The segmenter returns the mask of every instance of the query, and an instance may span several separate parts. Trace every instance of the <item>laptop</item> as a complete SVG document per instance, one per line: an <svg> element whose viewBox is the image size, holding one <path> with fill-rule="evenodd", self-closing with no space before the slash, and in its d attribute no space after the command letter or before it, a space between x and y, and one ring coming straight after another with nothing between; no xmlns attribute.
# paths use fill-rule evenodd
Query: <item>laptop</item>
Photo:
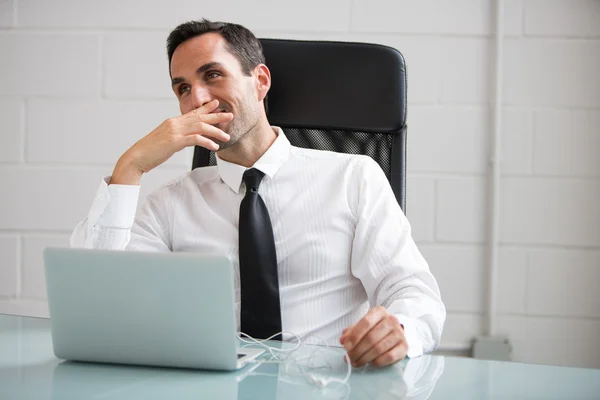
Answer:
<svg viewBox="0 0 600 400"><path fill-rule="evenodd" d="M79 361L219 370L232 370L239 369L262 353L262 349L240 347L236 332L236 324L232 265L225 256L192 253L161 253L59 248L46 248L44 254L47 290L54 352L58 358Z"/></svg>

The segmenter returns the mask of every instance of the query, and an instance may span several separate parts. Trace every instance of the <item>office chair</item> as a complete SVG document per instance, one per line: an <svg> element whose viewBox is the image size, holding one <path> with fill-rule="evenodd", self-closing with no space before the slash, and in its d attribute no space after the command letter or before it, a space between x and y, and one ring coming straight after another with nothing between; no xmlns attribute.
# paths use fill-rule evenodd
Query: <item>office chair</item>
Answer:
<svg viewBox="0 0 600 400"><path fill-rule="evenodd" d="M292 145L299 147L367 155L373 158L382 168L402 209L406 214L406 71L404 58L397 50L382 45L338 42L261 39L267 66L271 70L272 83L267 99L269 123L281 127ZM195 149L192 169L217 164L214 153L197 145Z"/></svg>

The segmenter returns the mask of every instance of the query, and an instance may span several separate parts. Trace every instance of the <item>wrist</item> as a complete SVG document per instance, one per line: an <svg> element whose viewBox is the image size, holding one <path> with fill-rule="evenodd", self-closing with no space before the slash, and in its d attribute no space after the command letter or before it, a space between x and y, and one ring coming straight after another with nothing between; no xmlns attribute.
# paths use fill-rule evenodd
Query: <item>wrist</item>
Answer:
<svg viewBox="0 0 600 400"><path fill-rule="evenodd" d="M116 165L110 180L109 184L134 185L139 185L143 172L124 154L119 160Z"/></svg>

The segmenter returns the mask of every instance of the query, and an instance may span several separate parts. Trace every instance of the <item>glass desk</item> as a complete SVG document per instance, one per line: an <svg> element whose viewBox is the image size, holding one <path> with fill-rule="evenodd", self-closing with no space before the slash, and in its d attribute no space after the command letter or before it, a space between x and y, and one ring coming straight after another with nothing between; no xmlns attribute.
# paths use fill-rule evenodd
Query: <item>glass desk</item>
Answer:
<svg viewBox="0 0 600 400"><path fill-rule="evenodd" d="M67 362L58 359L53 355L49 320L14 316L0 315L0 399L208 399L227 400L250 399L272 400L277 399L455 399L600 399L600 370L547 366L436 356L424 356L402 362L390 367L378 369L368 367L353 370L348 385L332 384L322 390L309 382L305 376L288 369L289 364L262 363L251 364L236 372L219 372ZM305 346L309 349L321 349L317 346ZM342 363L342 357L334 357Z"/></svg>

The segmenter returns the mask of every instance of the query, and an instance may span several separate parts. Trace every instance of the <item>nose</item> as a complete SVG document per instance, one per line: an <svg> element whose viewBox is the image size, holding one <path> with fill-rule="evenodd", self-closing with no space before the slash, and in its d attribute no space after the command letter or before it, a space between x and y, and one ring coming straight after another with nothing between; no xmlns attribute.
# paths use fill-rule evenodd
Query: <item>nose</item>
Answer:
<svg viewBox="0 0 600 400"><path fill-rule="evenodd" d="M194 109L198 108L212 100L212 98L208 90L204 86L200 85L195 85L192 89L192 104Z"/></svg>

